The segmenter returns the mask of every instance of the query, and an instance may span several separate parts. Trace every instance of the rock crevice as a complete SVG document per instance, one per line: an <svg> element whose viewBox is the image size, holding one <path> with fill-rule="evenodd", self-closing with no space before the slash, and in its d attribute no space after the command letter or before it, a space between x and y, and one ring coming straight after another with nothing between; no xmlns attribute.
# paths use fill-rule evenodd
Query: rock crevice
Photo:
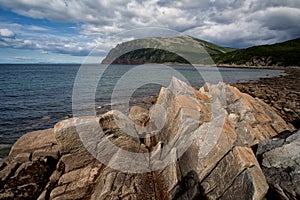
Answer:
<svg viewBox="0 0 300 200"><path fill-rule="evenodd" d="M200 90L196 90L180 80L173 78L168 88L162 88L155 105L148 110L135 106L131 108L128 117L119 111L110 111L100 116L71 118L58 123L51 129L29 133L21 137L12 148L8 157L0 166L0 199L158 199L262 199L270 194L270 190L276 190L278 195L282 197L299 197L299 192L295 184L299 182L299 170L295 168L295 163L299 162L296 149L298 144L297 135L291 135L285 141L277 140L274 148L265 145L281 132L291 132L295 129L275 113L272 108L261 101L241 92L234 87L223 83L215 85L205 84ZM288 188L277 180L272 180L271 175L285 172L290 169L289 174L293 181L287 183L295 187ZM287 161L281 162L278 158L283 158ZM282 171L273 170L279 166ZM254 154L251 147L257 149Z"/></svg>

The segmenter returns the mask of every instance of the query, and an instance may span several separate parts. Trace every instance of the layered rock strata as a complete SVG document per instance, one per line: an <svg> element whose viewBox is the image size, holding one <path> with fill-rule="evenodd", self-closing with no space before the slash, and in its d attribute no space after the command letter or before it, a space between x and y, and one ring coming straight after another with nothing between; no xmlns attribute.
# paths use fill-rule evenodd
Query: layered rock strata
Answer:
<svg viewBox="0 0 300 200"><path fill-rule="evenodd" d="M198 91L174 77L168 88L162 88L156 103L150 110L137 107L132 107L128 117L119 111L111 111L100 116L73 118L59 122L51 129L29 133L23 136L14 144L8 157L0 166L0 199L158 199L263 199L267 193L269 188L283 189L285 196L298 195L296 188L294 193L282 186L277 187L271 184L272 180L263 174L273 174L267 170L279 163L272 156L280 154L282 150L258 151L263 158L261 167L252 148L282 132L292 132L294 128L277 115L270 106L261 101L241 92L234 87L223 83L215 85L206 84ZM279 148L284 148L282 156L289 159L286 153L293 151L298 141L293 137L287 145ZM296 175L299 176L299 170L295 170ZM282 164L284 169L289 164ZM295 187L297 182L290 182Z"/></svg>

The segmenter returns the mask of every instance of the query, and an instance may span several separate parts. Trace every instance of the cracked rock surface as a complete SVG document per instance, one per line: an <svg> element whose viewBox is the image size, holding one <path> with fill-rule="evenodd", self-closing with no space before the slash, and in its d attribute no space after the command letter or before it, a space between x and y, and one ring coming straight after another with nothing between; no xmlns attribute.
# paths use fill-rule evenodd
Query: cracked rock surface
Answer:
<svg viewBox="0 0 300 200"><path fill-rule="evenodd" d="M276 145L266 146L270 139L282 132L294 132L294 127L287 123L269 106L260 100L243 93L234 87L223 83L215 85L205 84L200 90L196 90L180 80L173 78L168 88L162 88L155 105L148 110L136 106L132 108L128 117L119 111L110 111L100 116L74 118L62 121L56 124L54 128L25 134L14 144L7 159L0 164L0 199L160 199L262 199L266 197L274 190L273 194L283 198L299 197L299 167L299 132L284 139L277 141ZM281 178L281 171L288 171L288 179ZM273 180L273 175L279 173L279 180ZM253 146L257 147L256 154L252 151Z"/></svg>
<svg viewBox="0 0 300 200"><path fill-rule="evenodd" d="M270 186L270 189L267 195L270 199L274 198L287 200L290 199L300 199L300 187L299 189L300 181L300 130L291 135L287 134L282 136L280 135L274 138L263 142L258 145L257 154L259 159L261 163L262 169Z"/></svg>

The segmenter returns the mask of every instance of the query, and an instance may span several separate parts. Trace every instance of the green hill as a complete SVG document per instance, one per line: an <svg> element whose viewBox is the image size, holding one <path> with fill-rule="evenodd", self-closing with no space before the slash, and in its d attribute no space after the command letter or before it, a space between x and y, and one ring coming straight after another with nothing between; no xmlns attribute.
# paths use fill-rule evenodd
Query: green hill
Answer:
<svg viewBox="0 0 300 200"><path fill-rule="evenodd" d="M180 35L173 37L161 37L141 39L134 40L118 44L115 48L111 49L106 58L101 62L104 64L133 64L156 63L181 63L204 64L210 65L215 63L219 65L232 65L255 66L300 66L300 38L281 43L270 45L255 46L245 49L236 49L219 46L209 42L185 35Z"/></svg>
<svg viewBox="0 0 300 200"><path fill-rule="evenodd" d="M300 38L288 41L271 45L266 45L250 47L250 48L233 51L225 54L214 55L213 58L217 64L243 65L250 66L300 66Z"/></svg>
<svg viewBox="0 0 300 200"><path fill-rule="evenodd" d="M134 40L120 44L119 44L109 52L106 58L101 62L105 64L111 63L116 64L133 64L156 63L182 63L205 64L213 64L214 62L211 58L212 55L217 55L226 53L234 50L235 49L226 48L201 40L185 35L179 35L181 36L169 37L164 37L150 38Z"/></svg>

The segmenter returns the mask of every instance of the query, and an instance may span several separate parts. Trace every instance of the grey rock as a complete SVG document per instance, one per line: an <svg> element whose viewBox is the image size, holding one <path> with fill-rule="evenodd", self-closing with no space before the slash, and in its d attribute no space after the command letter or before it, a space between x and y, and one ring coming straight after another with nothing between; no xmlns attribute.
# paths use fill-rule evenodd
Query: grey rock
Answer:
<svg viewBox="0 0 300 200"><path fill-rule="evenodd" d="M261 162L262 169L270 186L270 189L268 193L269 198L271 199L276 197L278 199L299 199L300 195L300 187L299 189L300 181L300 130L291 135L287 134L281 136L275 137L269 140L261 142L258 146L256 155L257 154L258 158Z"/></svg>

